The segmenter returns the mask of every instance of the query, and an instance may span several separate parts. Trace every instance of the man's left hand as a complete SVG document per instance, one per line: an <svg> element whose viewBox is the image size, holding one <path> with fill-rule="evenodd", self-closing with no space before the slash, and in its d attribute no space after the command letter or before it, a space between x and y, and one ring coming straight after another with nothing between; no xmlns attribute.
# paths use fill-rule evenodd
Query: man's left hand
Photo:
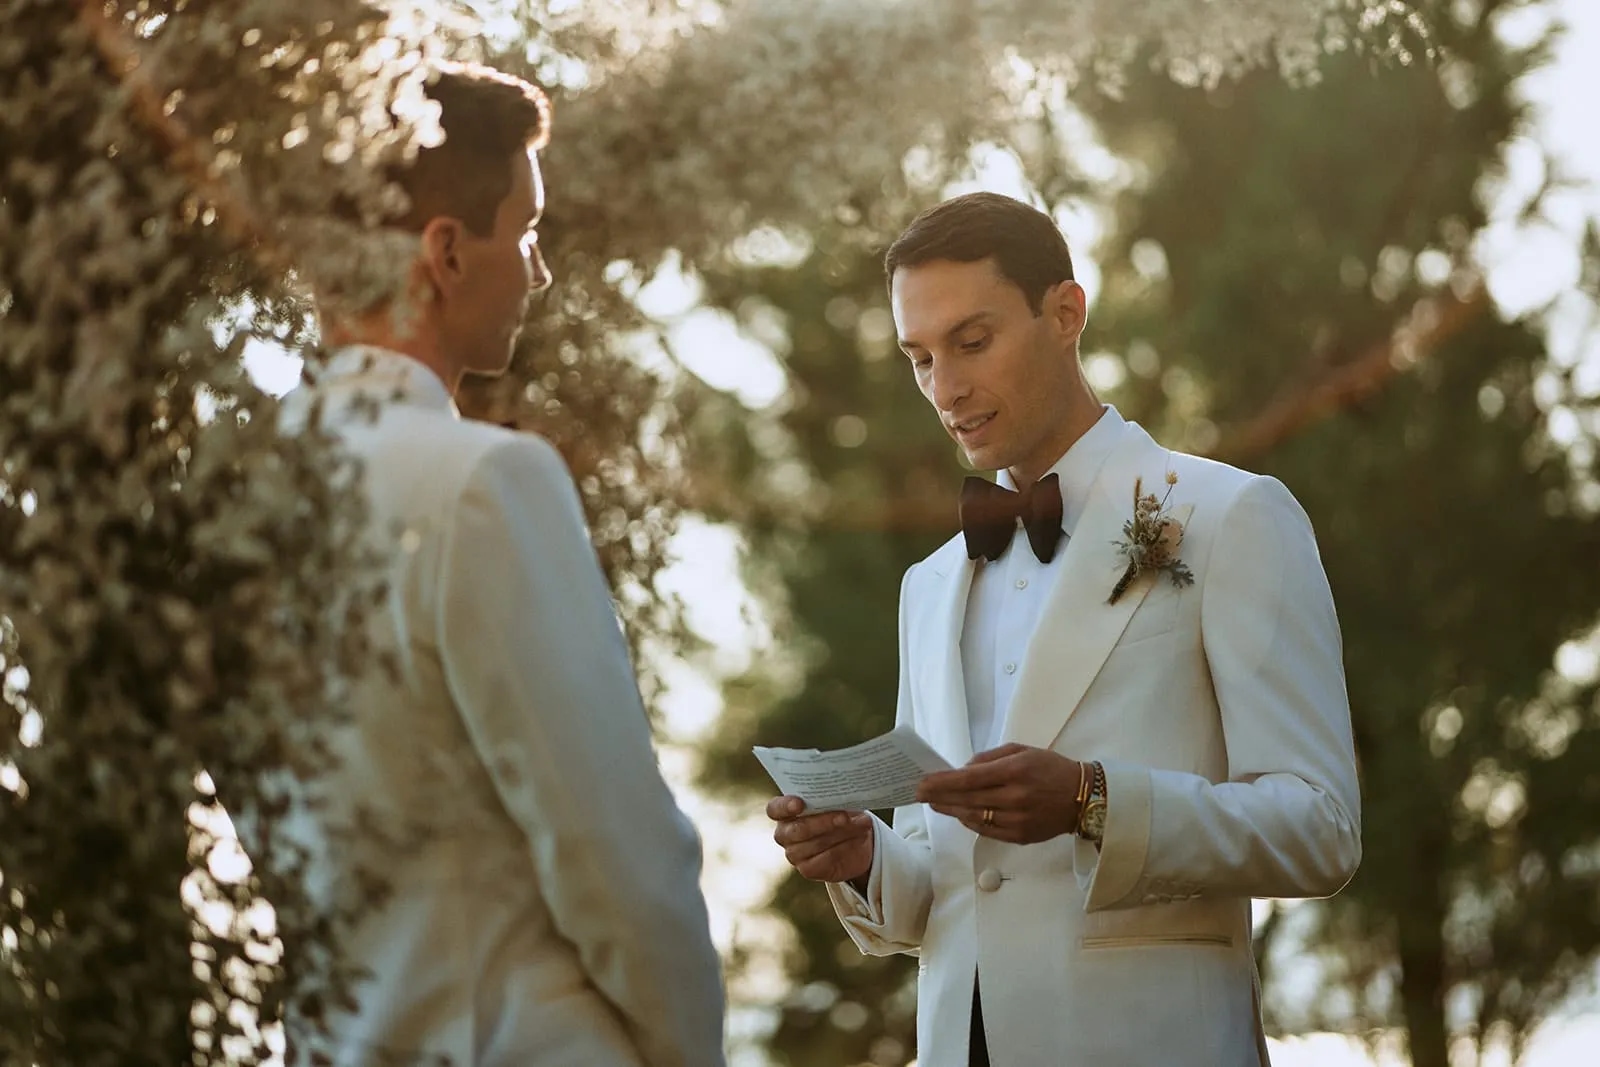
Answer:
<svg viewBox="0 0 1600 1067"><path fill-rule="evenodd" d="M1038 843L1075 830L1079 819L1077 797L1083 764L1053 751L1011 743L977 754L964 768L930 773L919 784L917 798L938 812L956 818L975 833L998 840L1020 844Z"/></svg>

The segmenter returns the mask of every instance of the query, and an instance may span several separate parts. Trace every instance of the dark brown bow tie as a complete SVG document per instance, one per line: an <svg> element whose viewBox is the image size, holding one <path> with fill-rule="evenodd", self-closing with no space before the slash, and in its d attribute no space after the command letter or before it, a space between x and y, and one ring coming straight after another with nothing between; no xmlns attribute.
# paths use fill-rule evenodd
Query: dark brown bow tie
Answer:
<svg viewBox="0 0 1600 1067"><path fill-rule="evenodd" d="M1015 492L982 478L969 476L963 484L960 500L960 516L969 559L975 560L981 556L991 561L997 560L1008 548L1018 521L1022 522L1035 555L1043 563L1049 563L1056 553L1062 534L1063 506L1058 474L1050 473L1022 492Z"/></svg>

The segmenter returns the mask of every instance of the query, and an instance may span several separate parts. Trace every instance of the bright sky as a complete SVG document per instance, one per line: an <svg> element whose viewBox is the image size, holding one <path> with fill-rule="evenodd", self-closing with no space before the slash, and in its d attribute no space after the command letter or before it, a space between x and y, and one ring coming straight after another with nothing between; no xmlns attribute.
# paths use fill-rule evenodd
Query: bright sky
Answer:
<svg viewBox="0 0 1600 1067"><path fill-rule="evenodd" d="M1516 190L1536 186L1542 174L1539 146L1551 151L1569 174L1589 187L1556 200L1557 227L1528 229L1503 221L1487 233L1479 249L1496 299L1511 313L1527 312L1574 291L1579 266L1574 244L1586 218L1600 219L1600 138L1596 138L1595 101L1600 101L1600 0L1559 0L1570 29L1552 66L1526 82L1525 92L1538 111L1536 129L1509 153L1510 174L1503 216L1515 215ZM707 848L706 884L717 940L725 950L733 944L774 952L781 948L782 927L756 913L782 863L760 810L732 811L697 794L691 787L694 741L714 726L721 704L717 686L699 666L673 662L660 665L670 683L662 761L689 813L701 829ZM692 625L719 648L712 673L738 671L771 640L738 576L739 539L734 531L691 519L678 538L678 562L662 577L663 588L684 598ZM760 344L741 335L727 315L693 308L698 296L692 283L672 271L639 294L648 312L668 322L673 352L693 373L759 407L777 398L786 386L781 369ZM1590 1001L1554 1021L1536 1038L1525 1060L1526 1067L1573 1067L1600 1062L1600 1005ZM1276 1067L1372 1067L1373 1063L1354 1043L1332 1034L1273 1043ZM1600 367L1600 342L1580 333L1581 309L1569 294L1552 328L1552 344L1574 362L1584 354ZM294 385L299 365L262 345L246 354L252 373L266 386L280 392ZM1000 151L985 155L978 180L966 187L1018 193L1023 185L1014 160ZM1091 249L1099 230L1092 215L1063 215L1059 220L1075 248ZM770 968L747 989L760 1000L782 994ZM763 1026L763 1012L746 1010L735 1015L735 1034ZM1099 275L1085 255L1085 283L1093 295ZM1376 1061L1385 1067L1403 1062L1391 1053ZM1502 1067L1506 1061L1490 1059L1477 1067ZM760 1059L743 1055L735 1062L757 1064Z"/></svg>

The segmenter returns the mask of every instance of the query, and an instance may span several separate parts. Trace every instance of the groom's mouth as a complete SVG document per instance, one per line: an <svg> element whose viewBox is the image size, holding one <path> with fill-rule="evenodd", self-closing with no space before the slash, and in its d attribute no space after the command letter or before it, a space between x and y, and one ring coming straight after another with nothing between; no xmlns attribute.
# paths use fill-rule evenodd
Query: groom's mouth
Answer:
<svg viewBox="0 0 1600 1067"><path fill-rule="evenodd" d="M995 417L994 412L982 415L970 417L960 421L950 423L948 427L959 443L966 447L973 447L985 436Z"/></svg>

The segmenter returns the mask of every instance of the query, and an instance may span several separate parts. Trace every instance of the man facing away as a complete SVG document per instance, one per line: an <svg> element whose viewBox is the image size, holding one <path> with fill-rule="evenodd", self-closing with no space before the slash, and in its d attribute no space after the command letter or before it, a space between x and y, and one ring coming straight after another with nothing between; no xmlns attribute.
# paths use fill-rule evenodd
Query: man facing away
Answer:
<svg viewBox="0 0 1600 1067"><path fill-rule="evenodd" d="M355 1010L332 1018L331 1061L343 1067L447 1060L456 1067L699 1067L722 1064L722 978L699 885L701 845L659 774L624 638L583 521L578 494L559 453L539 437L460 419L452 398L463 375L504 372L531 295L550 281L534 240L544 198L536 151L547 137L548 105L538 88L483 68L449 68L430 85L446 138L397 177L412 206L396 224L417 236L403 315L390 306L322 325L332 356L324 372L285 402L285 425L318 415L360 462L372 538L389 562L387 600L371 615L372 636L398 667L355 679L351 723L335 733L336 769L313 784L319 804L297 817L311 848L310 888L324 899L360 891L358 871L373 871L385 887L342 943L345 961L367 969ZM370 816L382 835L349 835L348 830Z"/></svg>
<svg viewBox="0 0 1600 1067"><path fill-rule="evenodd" d="M975 469L999 471L999 486L970 478L961 497L963 532L905 574L900 598L898 723L914 728L958 769L929 775L889 827L868 813L806 814L799 797L774 798L775 838L801 875L824 882L848 934L866 954L919 954L918 1042L920 1067L1114 1067L1140 1065L1234 1067L1267 1062L1251 943L1251 897L1327 897L1346 885L1360 861L1359 798L1338 623L1308 517L1279 481L1165 449L1094 396L1082 375L1078 347L1087 312L1065 241L1048 216L1014 200L982 192L943 203L917 218L886 255L894 321L919 388Z"/></svg>

